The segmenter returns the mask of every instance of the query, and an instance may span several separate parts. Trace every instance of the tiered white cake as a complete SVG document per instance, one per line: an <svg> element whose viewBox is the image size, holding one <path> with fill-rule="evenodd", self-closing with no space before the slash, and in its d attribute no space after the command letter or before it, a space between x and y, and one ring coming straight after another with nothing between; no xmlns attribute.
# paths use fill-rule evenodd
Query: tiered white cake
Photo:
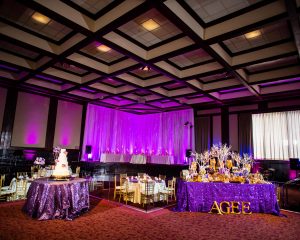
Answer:
<svg viewBox="0 0 300 240"><path fill-rule="evenodd" d="M66 149L61 149L61 151L57 160L55 168L53 172L52 176L56 178L63 178L68 177L70 176L68 167L67 154Z"/></svg>

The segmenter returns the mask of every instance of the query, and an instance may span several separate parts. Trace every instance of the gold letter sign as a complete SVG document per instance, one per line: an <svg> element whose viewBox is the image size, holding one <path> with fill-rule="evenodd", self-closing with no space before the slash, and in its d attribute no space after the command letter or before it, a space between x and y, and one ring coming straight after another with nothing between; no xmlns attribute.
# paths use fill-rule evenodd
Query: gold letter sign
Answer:
<svg viewBox="0 0 300 240"><path fill-rule="evenodd" d="M216 213L221 215L226 214L241 214L239 213L246 214L252 214L252 212L250 210L250 202L241 202L233 201L229 202L225 201L221 202L218 206L218 202L216 201L214 201L209 213ZM240 204L241 206L241 212L240 209Z"/></svg>

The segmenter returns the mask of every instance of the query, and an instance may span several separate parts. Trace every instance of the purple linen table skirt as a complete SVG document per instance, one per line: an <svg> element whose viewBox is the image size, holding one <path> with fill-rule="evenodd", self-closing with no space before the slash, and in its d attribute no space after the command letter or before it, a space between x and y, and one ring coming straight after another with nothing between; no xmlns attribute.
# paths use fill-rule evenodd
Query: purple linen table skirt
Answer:
<svg viewBox="0 0 300 240"><path fill-rule="evenodd" d="M214 201L220 202L225 201L251 202L251 210L254 213L268 213L278 215L280 215L280 211L275 192L274 186L271 184L249 184L227 183L210 183L192 182L178 181L177 198L177 211L205 212L209 212L212 206Z"/></svg>
<svg viewBox="0 0 300 240"><path fill-rule="evenodd" d="M27 199L23 209L28 215L39 220L60 219L73 220L73 219L89 209L89 199L88 182L84 179L77 179L66 181L55 181L48 179L39 179L32 182L28 191L27 195Z"/></svg>

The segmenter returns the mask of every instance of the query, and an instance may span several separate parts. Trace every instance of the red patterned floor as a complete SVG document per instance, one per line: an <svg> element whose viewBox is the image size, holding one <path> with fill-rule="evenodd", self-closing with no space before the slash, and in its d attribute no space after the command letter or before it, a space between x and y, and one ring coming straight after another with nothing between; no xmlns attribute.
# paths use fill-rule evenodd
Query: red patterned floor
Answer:
<svg viewBox="0 0 300 240"><path fill-rule="evenodd" d="M120 239L143 239L148 240L170 239L174 240L181 239L189 240L198 239L212 240L225 239L244 240L248 239L263 240L276 240L280 239L289 240L294 240L299 239L300 233L300 214L288 212L282 212L288 217L281 217L265 214L239 215L215 215L204 213L192 213L186 212L182 213L174 212L168 209L164 209L150 213L145 213L103 200L91 198L91 208L89 212L72 221L59 220L39 221L30 218L21 211L24 201L0 204L0 240L6 240L21 239L44 240L59 239L66 240L70 239L74 240L79 239L105 239L109 240Z"/></svg>

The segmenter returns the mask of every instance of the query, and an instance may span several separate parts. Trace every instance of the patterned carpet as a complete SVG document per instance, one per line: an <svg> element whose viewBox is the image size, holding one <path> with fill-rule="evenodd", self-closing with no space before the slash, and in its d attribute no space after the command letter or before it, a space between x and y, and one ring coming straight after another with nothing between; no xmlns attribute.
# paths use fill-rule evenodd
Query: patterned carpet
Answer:
<svg viewBox="0 0 300 240"><path fill-rule="evenodd" d="M299 239L300 233L300 214L286 212L282 212L288 217L281 217L265 214L239 215L215 215L204 213L174 212L169 209L164 209L150 213L145 213L133 210L115 203L91 198L91 210L73 221L58 220L38 221L30 218L21 211L24 201L22 201L0 204L0 240L24 239L41 240L61 239L66 240L70 239L74 240L79 239L105 239L109 240L120 239L143 239L147 240L172 239L172 240L183 239L191 240L196 239L211 239L215 240L232 239L237 240L258 239L279 240L277 239L292 240Z"/></svg>

